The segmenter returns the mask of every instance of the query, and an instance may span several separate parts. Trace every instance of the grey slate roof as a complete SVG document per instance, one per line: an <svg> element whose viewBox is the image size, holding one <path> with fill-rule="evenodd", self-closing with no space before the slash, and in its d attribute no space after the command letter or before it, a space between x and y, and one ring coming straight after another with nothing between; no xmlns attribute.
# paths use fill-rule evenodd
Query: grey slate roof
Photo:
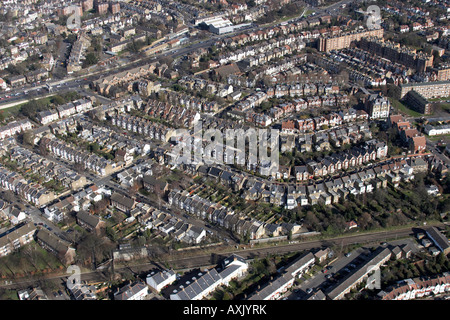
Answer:
<svg viewBox="0 0 450 320"><path fill-rule="evenodd" d="M182 290L175 294L181 300L192 300L215 283L221 280L221 277L215 269L211 269L195 281L193 282Z"/></svg>
<svg viewBox="0 0 450 320"><path fill-rule="evenodd" d="M121 288L120 291L114 294L114 299L117 300L127 300L142 290L146 287L146 285L140 282L136 282L136 283L129 284Z"/></svg>

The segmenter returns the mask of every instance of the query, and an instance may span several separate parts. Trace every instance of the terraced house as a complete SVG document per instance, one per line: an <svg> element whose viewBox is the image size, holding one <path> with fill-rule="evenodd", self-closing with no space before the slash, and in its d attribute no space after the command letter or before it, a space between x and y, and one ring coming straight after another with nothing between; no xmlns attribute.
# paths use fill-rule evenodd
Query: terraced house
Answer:
<svg viewBox="0 0 450 320"><path fill-rule="evenodd" d="M159 123L150 121L143 118L126 114L121 114L112 117L111 120L112 124L122 128L148 137L151 139L168 142L173 133L173 129Z"/></svg>
<svg viewBox="0 0 450 320"><path fill-rule="evenodd" d="M154 73L158 65L157 63L153 63L138 67L134 68L127 71L117 73L110 76L104 77L94 81L94 86L100 94L108 94L109 90L114 86L118 86L125 85L138 80L146 76Z"/></svg>
<svg viewBox="0 0 450 320"><path fill-rule="evenodd" d="M115 171L117 167L115 163L102 157L90 153L77 150L73 147L66 144L56 139L42 138L41 143L51 152L55 155L70 162L75 163L81 164L85 169L90 170L94 172L99 175L103 176L108 175Z"/></svg>
<svg viewBox="0 0 450 320"><path fill-rule="evenodd" d="M11 160L16 161L17 165L27 172L40 175L46 181L55 180L60 182L65 187L74 190L78 189L87 184L86 176L81 175L70 169L64 166L49 160L29 150L19 146L15 146L10 149Z"/></svg>
<svg viewBox="0 0 450 320"><path fill-rule="evenodd" d="M2 140L9 137L12 137L18 133L24 132L24 131L32 129L33 127L32 123L27 119L22 119L24 120L19 120L11 122L4 126L0 127L0 140Z"/></svg>
<svg viewBox="0 0 450 320"><path fill-rule="evenodd" d="M71 243L60 238L46 229L40 229L36 234L36 239L39 244L45 249L49 251L59 258L64 264L69 265L74 262L76 251L75 249L71 247Z"/></svg>
<svg viewBox="0 0 450 320"><path fill-rule="evenodd" d="M0 166L0 184L3 189L10 190L18 195L27 201L32 203L36 206L40 207L54 200L55 196L53 192L48 190L42 186L36 183L31 183L23 178L20 174L10 171L4 167Z"/></svg>

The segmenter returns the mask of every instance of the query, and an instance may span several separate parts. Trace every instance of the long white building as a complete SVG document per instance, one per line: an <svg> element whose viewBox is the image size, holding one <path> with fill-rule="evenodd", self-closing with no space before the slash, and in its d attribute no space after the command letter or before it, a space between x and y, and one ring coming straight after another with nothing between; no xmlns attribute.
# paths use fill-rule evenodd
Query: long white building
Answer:
<svg viewBox="0 0 450 320"><path fill-rule="evenodd" d="M180 286L181 291L175 290L170 296L170 300L200 300L207 296L222 285L228 285L231 280L241 277L247 272L248 265L243 258L236 255L232 255L223 262L222 268L218 270L214 268L209 270L196 279L191 282L187 282L183 285Z"/></svg>

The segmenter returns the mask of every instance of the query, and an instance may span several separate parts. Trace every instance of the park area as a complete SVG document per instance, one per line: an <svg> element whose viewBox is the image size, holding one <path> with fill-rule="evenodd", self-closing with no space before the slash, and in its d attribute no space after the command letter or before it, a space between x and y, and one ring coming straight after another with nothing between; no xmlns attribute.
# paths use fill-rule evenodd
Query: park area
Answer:
<svg viewBox="0 0 450 320"><path fill-rule="evenodd" d="M63 266L56 256L42 248L35 242L32 242L7 256L0 258L0 278L5 279L18 278L39 275L43 275L62 270Z"/></svg>

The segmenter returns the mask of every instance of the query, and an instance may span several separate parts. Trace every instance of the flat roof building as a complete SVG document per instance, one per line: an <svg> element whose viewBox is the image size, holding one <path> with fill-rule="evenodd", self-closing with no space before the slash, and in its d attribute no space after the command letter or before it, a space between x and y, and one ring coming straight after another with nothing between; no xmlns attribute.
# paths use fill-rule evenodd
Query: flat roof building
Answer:
<svg viewBox="0 0 450 320"><path fill-rule="evenodd" d="M413 110L423 114L431 114L433 110L432 109L432 104L422 95L414 90L412 90L407 93L405 97L405 101L409 107Z"/></svg>
<svg viewBox="0 0 450 320"><path fill-rule="evenodd" d="M434 81L430 82L409 83L400 85L399 99L402 99L409 91L413 90L417 92L427 99L441 97L446 97L450 96L450 81Z"/></svg>

